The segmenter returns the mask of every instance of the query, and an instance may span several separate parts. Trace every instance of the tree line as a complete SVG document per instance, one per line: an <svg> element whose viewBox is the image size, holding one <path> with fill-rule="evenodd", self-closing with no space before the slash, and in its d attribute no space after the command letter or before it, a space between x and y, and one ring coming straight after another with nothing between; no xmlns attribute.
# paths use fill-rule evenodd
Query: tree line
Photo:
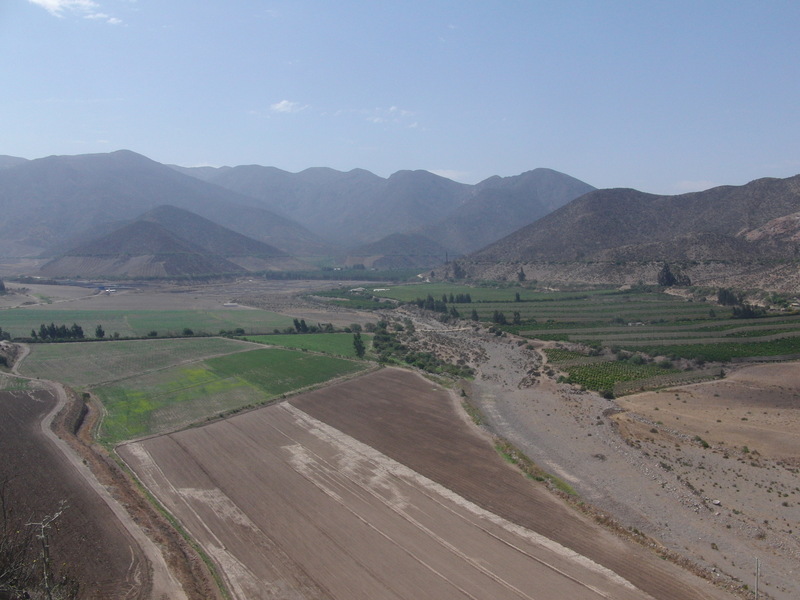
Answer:
<svg viewBox="0 0 800 600"><path fill-rule="evenodd" d="M66 324L55 325L52 321L49 325L42 323L38 329L32 329L30 337L35 341L50 341L79 340L86 339L85 333L82 327L74 322L70 328ZM95 329L95 337L102 340L105 336L105 332L102 325L98 324ZM114 337L119 337L116 333Z"/></svg>

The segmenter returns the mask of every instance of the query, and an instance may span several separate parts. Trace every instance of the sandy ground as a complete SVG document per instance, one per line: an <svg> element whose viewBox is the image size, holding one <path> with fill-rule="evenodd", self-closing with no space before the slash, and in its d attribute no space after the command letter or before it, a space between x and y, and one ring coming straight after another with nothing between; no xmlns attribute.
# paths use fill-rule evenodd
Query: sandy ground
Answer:
<svg viewBox="0 0 800 600"><path fill-rule="evenodd" d="M572 484L582 498L629 529L641 531L709 573L711 577L733 584L754 586L756 557L761 561L760 596L789 600L800 597L800 481L795 462L800 454L797 443L798 365L770 365L741 371L722 382L697 385L613 401L560 384L546 374L541 356L519 347L520 340L466 331L456 331L426 320L416 329L442 329L427 336L432 345L448 343L452 357L460 356L479 370L471 390L471 400L485 415L487 429L510 440L538 464ZM770 387L772 401L763 401L765 387ZM758 451L746 453L741 448L746 444ZM711 445L706 449L695 435Z"/></svg>

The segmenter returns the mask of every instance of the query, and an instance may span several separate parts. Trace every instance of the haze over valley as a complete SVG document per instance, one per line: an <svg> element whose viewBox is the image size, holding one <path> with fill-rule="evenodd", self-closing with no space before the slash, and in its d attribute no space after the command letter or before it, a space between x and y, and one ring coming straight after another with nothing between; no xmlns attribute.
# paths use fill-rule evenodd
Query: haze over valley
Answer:
<svg viewBox="0 0 800 600"><path fill-rule="evenodd" d="M135 0L6 0L0 9L3 93L0 104L0 600L542 600L795 600L800 597L800 114L800 5L792 3L453 2L139 2Z"/></svg>

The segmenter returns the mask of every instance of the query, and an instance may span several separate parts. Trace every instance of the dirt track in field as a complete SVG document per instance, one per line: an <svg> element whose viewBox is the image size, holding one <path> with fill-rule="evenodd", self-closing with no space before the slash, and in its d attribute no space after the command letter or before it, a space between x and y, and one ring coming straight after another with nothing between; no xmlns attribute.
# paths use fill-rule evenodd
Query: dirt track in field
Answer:
<svg viewBox="0 0 800 600"><path fill-rule="evenodd" d="M6 481L8 505L22 524L39 521L47 515L54 515L63 499L67 507L52 529L52 555L57 572L75 577L81 584L81 599L137 599L146 597L149 586L148 564L137 544L130 537L106 504L47 437L39 423L58 404L55 395L48 390L0 392L0 455L2 459L0 478Z"/></svg>
<svg viewBox="0 0 800 600"><path fill-rule="evenodd" d="M155 510L106 452L92 442L91 432L99 414L97 407L76 397L60 384L19 375L18 368L30 351L22 344L12 371L16 380L27 380L31 391L0 391L0 455L5 459L0 468L0 482L3 486L5 506L19 517L22 509L29 522L55 513L63 500L66 507L53 526L52 551L56 574L65 574L79 583L79 599L184 600L221 598L208 571L196 554L160 513Z"/></svg>
<svg viewBox="0 0 800 600"><path fill-rule="evenodd" d="M726 598L725 594L644 550L600 530L503 462L483 435L461 418L451 393L410 372L394 369L384 370L215 424L120 446L119 452L160 500L172 511L218 563L237 598L336 598L344 600L387 598L666 598L673 599Z"/></svg>

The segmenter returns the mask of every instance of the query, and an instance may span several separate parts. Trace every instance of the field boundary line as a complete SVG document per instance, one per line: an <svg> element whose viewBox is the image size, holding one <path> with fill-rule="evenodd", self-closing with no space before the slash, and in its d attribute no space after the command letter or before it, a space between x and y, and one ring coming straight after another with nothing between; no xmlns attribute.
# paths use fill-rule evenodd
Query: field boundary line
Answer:
<svg viewBox="0 0 800 600"><path fill-rule="evenodd" d="M315 426L308 431L319 437L322 433L330 440L343 444L345 448L362 456L378 467L383 467L393 477L406 483L412 482L418 486L418 491L463 520L464 516L429 495L430 490L478 517L482 517L509 532L517 535L569 561L580 565L590 571L604 576L629 589L641 591L629 581L614 571L575 551L545 536L525 527L516 524L480 506L433 480L406 466L366 444L323 422L316 419L290 403L284 403L281 407L297 417L306 420ZM536 561L565 577L605 598L612 598L601 591L576 579L543 559L530 556ZM389 504L384 502L386 506L413 524L427 531L425 527L408 515ZM344 472L340 475L364 490L369 494L379 498L373 491L364 487ZM478 524L473 524L478 528L518 551L521 549L490 533ZM327 460L314 453L324 464L331 464ZM444 546L450 548L449 543Z"/></svg>

